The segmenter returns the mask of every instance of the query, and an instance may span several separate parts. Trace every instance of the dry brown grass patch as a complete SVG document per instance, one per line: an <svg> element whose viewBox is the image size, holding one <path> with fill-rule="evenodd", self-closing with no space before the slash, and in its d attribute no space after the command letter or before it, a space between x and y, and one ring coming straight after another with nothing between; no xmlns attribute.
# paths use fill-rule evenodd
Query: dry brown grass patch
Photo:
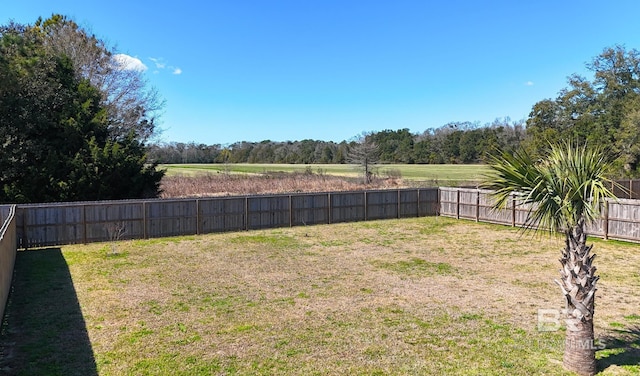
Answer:
<svg viewBox="0 0 640 376"><path fill-rule="evenodd" d="M395 188L402 187L402 180L393 178L385 179L374 179L371 184L364 185L361 179L331 175L296 173L277 173L253 175L241 174L212 174L182 175L164 176L161 184L161 198L205 197L235 195L292 193L301 192L351 191L353 190Z"/></svg>

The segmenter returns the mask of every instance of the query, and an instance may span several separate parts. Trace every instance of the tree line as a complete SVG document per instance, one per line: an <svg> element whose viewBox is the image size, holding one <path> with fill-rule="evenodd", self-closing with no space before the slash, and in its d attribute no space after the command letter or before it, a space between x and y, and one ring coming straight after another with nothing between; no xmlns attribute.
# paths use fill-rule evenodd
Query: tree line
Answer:
<svg viewBox="0 0 640 376"><path fill-rule="evenodd" d="M509 118L504 118L482 126L477 123L463 122L449 123L439 128L426 130L419 134L411 133L408 129L388 130L367 133L351 140L339 142L312 140L278 142L269 140L258 142L238 142L224 146L219 144L211 145L195 143L158 143L150 145L149 158L161 164L178 163L276 163L299 164L335 164L350 163L350 156L362 141L371 142L376 146L375 160L384 163L434 164L451 163L482 163L485 159L485 151L496 148L511 149L518 147L525 135L524 121L511 122Z"/></svg>

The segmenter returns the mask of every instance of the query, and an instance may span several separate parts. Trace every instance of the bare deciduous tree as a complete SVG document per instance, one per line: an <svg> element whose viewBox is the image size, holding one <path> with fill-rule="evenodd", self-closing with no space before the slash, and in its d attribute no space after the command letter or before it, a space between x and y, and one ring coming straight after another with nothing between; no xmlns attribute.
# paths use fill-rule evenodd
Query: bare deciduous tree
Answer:
<svg viewBox="0 0 640 376"><path fill-rule="evenodd" d="M357 142L350 147L347 159L348 163L356 164L363 173L364 184L370 184L373 175L372 166L378 162L379 154L378 146L376 144L372 139L370 134L363 133L359 138Z"/></svg>
<svg viewBox="0 0 640 376"><path fill-rule="evenodd" d="M63 53L71 59L77 75L88 80L92 85L100 90L102 94L102 104L108 111L110 135L116 139L124 138L133 130L136 134L137 138L143 141L147 140L155 133L156 117L165 104L155 88L149 86L144 76L144 64L134 65L125 60L126 55L116 53L115 48L109 47L107 43L80 27L73 21L61 15L54 15L45 21L39 20L35 25L44 35L46 45L57 53Z"/></svg>

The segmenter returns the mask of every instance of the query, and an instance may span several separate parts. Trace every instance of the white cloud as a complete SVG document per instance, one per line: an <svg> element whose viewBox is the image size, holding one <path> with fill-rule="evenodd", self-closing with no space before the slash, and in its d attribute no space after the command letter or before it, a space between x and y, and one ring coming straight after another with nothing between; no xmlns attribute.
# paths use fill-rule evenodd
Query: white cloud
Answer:
<svg viewBox="0 0 640 376"><path fill-rule="evenodd" d="M131 70L143 72L148 69L146 65L139 59L125 54L114 54L114 59L118 65L120 69L125 70Z"/></svg>
<svg viewBox="0 0 640 376"><path fill-rule="evenodd" d="M159 74L162 70L167 70L171 71L171 73L175 75L179 75L182 74L182 69L179 68L168 64L163 57L149 57L148 59L154 63L156 69L152 72L155 74Z"/></svg>
<svg viewBox="0 0 640 376"><path fill-rule="evenodd" d="M528 81L524 84L527 86L534 86L534 83L532 81Z"/></svg>
<svg viewBox="0 0 640 376"><path fill-rule="evenodd" d="M164 62L162 58L156 58L150 57L149 59L155 64L156 68L160 69L164 69L166 67L166 63Z"/></svg>

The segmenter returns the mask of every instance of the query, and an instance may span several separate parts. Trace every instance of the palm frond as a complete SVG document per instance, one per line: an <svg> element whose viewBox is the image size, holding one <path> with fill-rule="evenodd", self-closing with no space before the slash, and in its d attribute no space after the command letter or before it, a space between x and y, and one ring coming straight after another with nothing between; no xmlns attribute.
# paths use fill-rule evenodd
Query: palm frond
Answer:
<svg viewBox="0 0 640 376"><path fill-rule="evenodd" d="M541 160L533 160L524 150L510 154L504 152L490 156L489 166L492 172L486 176L482 187L493 190L494 208L505 208L512 194L515 194L519 205L530 205L531 209L525 228L547 229L551 231L560 231L574 226L581 219L591 223L599 217L601 205L605 198L615 196L609 188L611 181L605 176L610 165L608 157L601 147L579 146L566 142L557 144L550 144L547 154Z"/></svg>

